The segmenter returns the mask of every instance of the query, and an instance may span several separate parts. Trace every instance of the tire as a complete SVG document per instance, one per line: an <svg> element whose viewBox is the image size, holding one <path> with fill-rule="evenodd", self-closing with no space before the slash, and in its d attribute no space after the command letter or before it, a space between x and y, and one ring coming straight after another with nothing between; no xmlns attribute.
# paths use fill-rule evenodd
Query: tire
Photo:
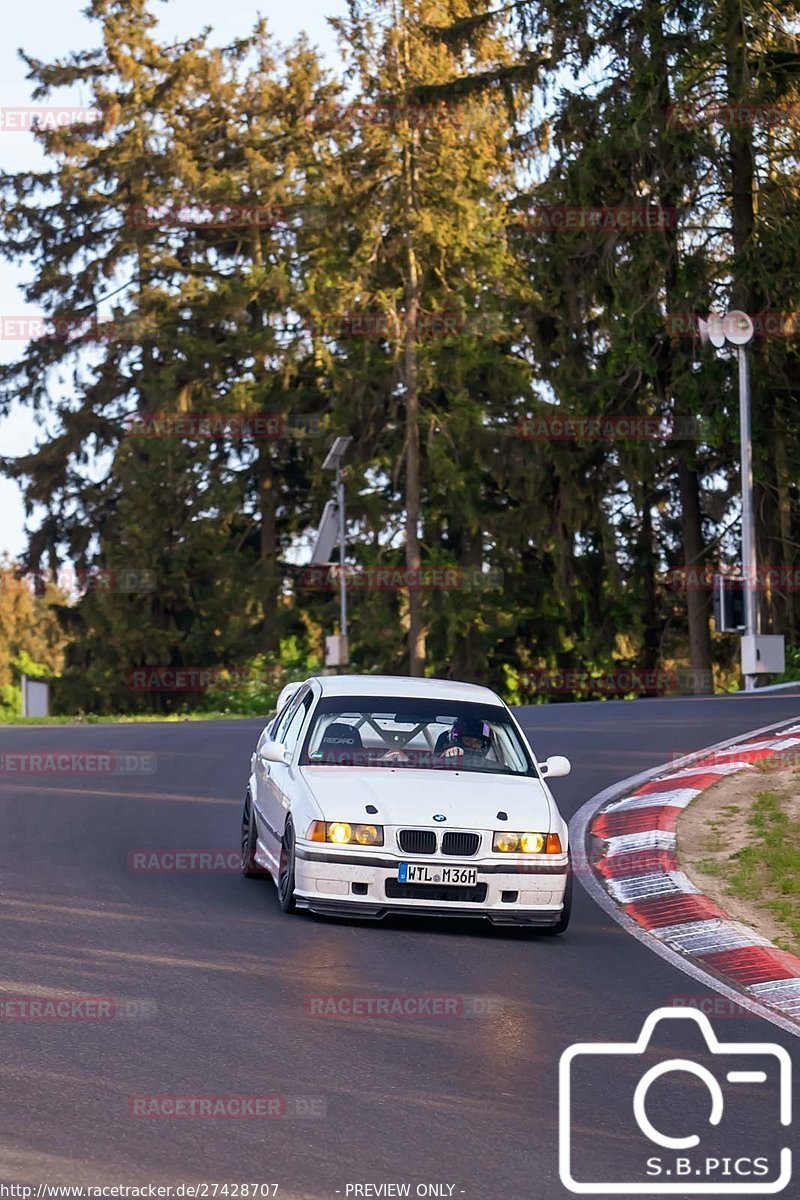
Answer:
<svg viewBox="0 0 800 1200"><path fill-rule="evenodd" d="M573 879L571 863L570 862L564 896L564 903L562 913L558 921L555 925L542 931L548 936L553 937L560 936L565 933L569 926L572 912L573 892Z"/></svg>
<svg viewBox="0 0 800 1200"><path fill-rule="evenodd" d="M241 873L246 878L265 878L270 873L257 864L255 860L257 833L250 792L248 789L245 799L242 819L241 840Z"/></svg>
<svg viewBox="0 0 800 1200"><path fill-rule="evenodd" d="M293 824L290 816L287 820L281 847L277 887L279 907L283 913L290 914L296 911L295 894L294 890L295 880L295 841Z"/></svg>

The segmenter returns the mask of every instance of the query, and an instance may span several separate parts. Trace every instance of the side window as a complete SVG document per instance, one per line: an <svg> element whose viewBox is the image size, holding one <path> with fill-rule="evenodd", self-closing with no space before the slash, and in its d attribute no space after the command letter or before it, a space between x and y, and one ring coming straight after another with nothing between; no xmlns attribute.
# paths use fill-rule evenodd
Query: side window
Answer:
<svg viewBox="0 0 800 1200"><path fill-rule="evenodd" d="M286 748L291 751L294 751L295 745L311 705L312 698L310 693L306 693L299 706L295 711L290 721L287 729L281 740Z"/></svg>
<svg viewBox="0 0 800 1200"><path fill-rule="evenodd" d="M277 733L279 726L292 708L294 703L295 697L291 697L287 704L283 706L264 731L263 740L278 740Z"/></svg>
<svg viewBox="0 0 800 1200"><path fill-rule="evenodd" d="M272 727L272 736L273 742L283 742L283 734L289 729L289 722L294 715L302 697L298 693L287 705Z"/></svg>
<svg viewBox="0 0 800 1200"><path fill-rule="evenodd" d="M302 703L304 696L308 695L307 691L301 689L292 700L277 720L273 730L273 740L285 745L285 736L291 722Z"/></svg>
<svg viewBox="0 0 800 1200"><path fill-rule="evenodd" d="M275 733L279 722L285 711L286 705L272 720L269 724L264 727L258 741L258 749L267 741L275 740Z"/></svg>

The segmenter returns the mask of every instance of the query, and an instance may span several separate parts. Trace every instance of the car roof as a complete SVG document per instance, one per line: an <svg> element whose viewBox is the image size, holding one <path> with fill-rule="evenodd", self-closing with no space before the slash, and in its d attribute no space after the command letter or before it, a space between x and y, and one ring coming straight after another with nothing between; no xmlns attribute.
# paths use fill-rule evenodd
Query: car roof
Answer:
<svg viewBox="0 0 800 1200"><path fill-rule="evenodd" d="M312 677L324 696L361 696L387 698L431 699L481 703L496 706L503 704L502 700L492 691L484 686L450 680L384 675L329 675Z"/></svg>

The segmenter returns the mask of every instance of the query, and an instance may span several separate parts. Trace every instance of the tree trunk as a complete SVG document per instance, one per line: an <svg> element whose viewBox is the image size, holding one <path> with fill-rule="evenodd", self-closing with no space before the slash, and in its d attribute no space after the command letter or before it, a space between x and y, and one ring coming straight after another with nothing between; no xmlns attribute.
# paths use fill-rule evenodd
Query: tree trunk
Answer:
<svg viewBox="0 0 800 1200"><path fill-rule="evenodd" d="M731 178L732 212L732 230L734 253L738 266L749 248L754 229L753 183L755 167L751 131L746 122L735 120L736 109L745 104L749 94L749 76L747 62L746 29L743 10L738 0L726 0L725 9L726 28L725 47L727 100L734 117L731 121L729 155ZM747 279L737 271L733 285L734 303L746 305L751 298Z"/></svg>
<svg viewBox="0 0 800 1200"><path fill-rule="evenodd" d="M639 561L642 571L643 588L642 603L642 665L645 672L656 672L659 666L660 656L660 644L656 587L657 566L653 522L653 497L648 488L644 487L642 498L641 527L639 538Z"/></svg>
<svg viewBox="0 0 800 1200"><path fill-rule="evenodd" d="M777 405L773 445L773 459L776 478L781 555L781 564L789 581L788 587L779 585L779 591L783 592L780 603L783 621L779 620L776 627L790 636L794 630L794 593L791 583L793 576L795 555L792 543L790 485L792 481L789 466L785 431L787 423L786 415L781 405ZM778 604L778 600L774 600L775 608Z"/></svg>
<svg viewBox="0 0 800 1200"><path fill-rule="evenodd" d="M274 472L270 456L271 452L269 445L260 443L257 470L260 517L260 553L261 595L263 610L263 635L261 641L263 649L268 653L277 652L279 645L277 616L279 599L277 513Z"/></svg>
<svg viewBox="0 0 800 1200"><path fill-rule="evenodd" d="M693 675L693 692L697 695L714 688L711 679L711 646L706 592L689 584L703 564L704 550L699 479L691 444L676 446L676 467L681 507L681 524L687 582L687 617L689 640L689 660ZM659 108L662 173L662 202L668 209L677 208L680 194L677 181L674 143L668 133L667 125L671 94L669 62L665 47L662 10L654 4L648 13L652 22L651 50L654 74L659 81ZM684 306L678 290L680 250L677 227L664 232L667 251L665 286L668 311L681 311ZM680 404L674 393L674 349L667 341L662 349L660 375L661 385L674 413Z"/></svg>
<svg viewBox="0 0 800 1200"><path fill-rule="evenodd" d="M402 164L405 253L404 308L406 321L403 337L403 379L405 391L405 452L406 566L413 579L418 578L421 565L419 530L421 511L420 428L418 367L416 342L420 311L418 266L412 236L415 200L416 170L415 153L419 131L405 122ZM422 676L424 671L425 639L421 590L412 585L408 591L409 628L408 633L409 675ZM401 92L405 90L408 74L408 48L406 30L402 28ZM401 19L405 21L404 10Z"/></svg>
<svg viewBox="0 0 800 1200"><path fill-rule="evenodd" d="M730 123L729 159L732 203L732 235L734 252L732 293L734 306L751 314L763 311L764 297L755 273L756 180L752 130L746 120L733 119ZM765 371L760 368L765 358L760 340L756 338L751 346L751 392L754 488L753 494L759 574L765 566L773 566L774 553L781 545L780 483L775 465L775 440L778 435L775 419L775 408L759 385ZM748 60L747 29L743 9L737 0L725 0L725 54L727 101L735 116L737 109L753 102ZM759 587L760 610L764 618L764 589Z"/></svg>
<svg viewBox="0 0 800 1200"><path fill-rule="evenodd" d="M262 603L263 625L261 644L266 653L277 653L279 649L278 622L279 583L278 572L278 546L276 476L271 447L268 442L259 442L256 471L260 522L259 562L261 583L260 594ZM251 252L253 264L258 268L264 267L264 253L260 231L256 225L251 233ZM251 304L251 318L259 334L263 330L264 313L262 304L258 301ZM254 373L257 384L263 384L268 377L269 365L265 357L257 358ZM251 195L258 197L251 177L250 184Z"/></svg>
<svg viewBox="0 0 800 1200"><path fill-rule="evenodd" d="M681 525L687 583L687 602L690 660L693 675L692 690L696 695L713 690L711 675L711 655L708 606L708 594L705 589L693 585L692 581L702 575L704 547L702 532L702 518L698 477L696 471L679 451L677 461L678 477L681 507Z"/></svg>
<svg viewBox="0 0 800 1200"><path fill-rule="evenodd" d="M421 564L419 526L421 506L419 404L418 369L415 340L419 311L417 270L413 249L407 245L407 276L405 291L405 314L407 323L404 338L405 428L406 483L405 490L406 528L406 567L417 579ZM410 676L421 676L423 672L425 649L421 590L413 585L409 590L409 624L408 639Z"/></svg>

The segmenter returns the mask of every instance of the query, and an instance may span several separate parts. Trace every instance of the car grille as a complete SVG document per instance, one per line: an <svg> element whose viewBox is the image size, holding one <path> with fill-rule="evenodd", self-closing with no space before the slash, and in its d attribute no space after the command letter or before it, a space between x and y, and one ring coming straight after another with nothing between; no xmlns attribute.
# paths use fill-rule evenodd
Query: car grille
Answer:
<svg viewBox="0 0 800 1200"><path fill-rule="evenodd" d="M401 850L410 854L434 854L436 850L436 835L434 831L427 830L404 829L399 832L398 839Z"/></svg>
<svg viewBox="0 0 800 1200"><path fill-rule="evenodd" d="M393 878L386 878L385 883L385 894L387 898L394 899L428 900L450 902L481 903L485 900L487 892L487 884L482 882L473 887L461 886L446 886L431 884L404 884Z"/></svg>
<svg viewBox="0 0 800 1200"><path fill-rule="evenodd" d="M476 855L480 842L480 835L476 833L466 832L449 831L444 833L442 840L441 850L443 854L464 857Z"/></svg>

